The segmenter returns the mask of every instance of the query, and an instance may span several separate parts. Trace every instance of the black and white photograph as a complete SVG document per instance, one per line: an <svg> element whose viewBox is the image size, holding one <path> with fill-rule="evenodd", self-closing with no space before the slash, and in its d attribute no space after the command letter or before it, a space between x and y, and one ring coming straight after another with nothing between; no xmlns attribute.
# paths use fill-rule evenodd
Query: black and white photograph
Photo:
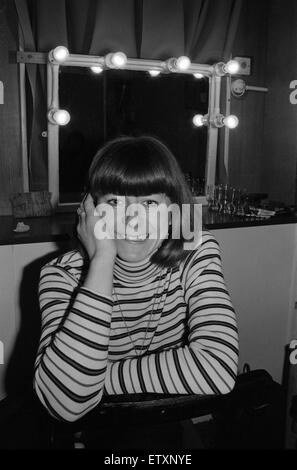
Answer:
<svg viewBox="0 0 297 470"><path fill-rule="evenodd" d="M96 451L100 464L136 467L147 465L197 465L202 455L222 451L297 451L297 1L287 0L0 0L0 451L69 451L74 457Z"/></svg>

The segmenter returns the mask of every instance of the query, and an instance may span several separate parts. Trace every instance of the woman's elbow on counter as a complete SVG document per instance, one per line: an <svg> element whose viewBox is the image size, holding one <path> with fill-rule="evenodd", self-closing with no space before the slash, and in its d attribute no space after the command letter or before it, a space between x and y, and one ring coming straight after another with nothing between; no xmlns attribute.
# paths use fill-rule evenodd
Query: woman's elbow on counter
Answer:
<svg viewBox="0 0 297 470"><path fill-rule="evenodd" d="M238 365L237 360L236 362L227 364L219 370L217 372L217 380L215 381L216 393L218 395L226 395L233 391L236 384L237 377L238 371Z"/></svg>
<svg viewBox="0 0 297 470"><path fill-rule="evenodd" d="M223 383L220 379L220 381L213 381L212 385L209 389L208 391L202 390L202 387L198 386L197 385L197 389L193 390L194 395L205 396L215 396L226 395L230 393L231 393L234 388L236 383L236 379L234 378L229 378L225 381Z"/></svg>
<svg viewBox="0 0 297 470"><path fill-rule="evenodd" d="M199 365L197 372L197 377L202 377L201 378L202 382L197 378L197 389L194 393L205 395L225 395L231 393L235 386L238 372L238 357L234 353L234 357L229 356L227 361L226 355L217 355L212 352L207 354L205 350L202 353L201 349L191 346L192 353Z"/></svg>
<svg viewBox="0 0 297 470"><path fill-rule="evenodd" d="M232 377L230 376L226 382L227 383L220 384L218 387L218 391L219 389L218 395L226 395L230 393L234 389L236 382L236 377Z"/></svg>

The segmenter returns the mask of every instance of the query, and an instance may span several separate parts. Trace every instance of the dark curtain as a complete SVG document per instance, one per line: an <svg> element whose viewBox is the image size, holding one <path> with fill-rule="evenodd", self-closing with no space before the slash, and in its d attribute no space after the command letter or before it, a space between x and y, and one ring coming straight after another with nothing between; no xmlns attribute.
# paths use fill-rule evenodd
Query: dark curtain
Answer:
<svg viewBox="0 0 297 470"><path fill-rule="evenodd" d="M242 0L15 0L25 51L47 52L58 45L65 45L71 53L101 55L111 51L121 50L131 57L158 59L165 59L187 54L193 62L208 63L229 59L231 54L241 8ZM45 67L38 67L34 65L27 65L27 74L30 91L32 114L28 127L30 174L30 190L38 190L47 188L47 158L46 141L41 136L41 132L46 129L46 118L44 110L46 102Z"/></svg>

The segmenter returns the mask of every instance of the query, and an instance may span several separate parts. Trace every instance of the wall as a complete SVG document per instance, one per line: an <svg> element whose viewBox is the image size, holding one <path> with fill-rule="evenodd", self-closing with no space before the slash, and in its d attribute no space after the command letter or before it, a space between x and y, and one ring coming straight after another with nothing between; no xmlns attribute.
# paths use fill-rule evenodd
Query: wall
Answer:
<svg viewBox="0 0 297 470"><path fill-rule="evenodd" d="M0 358L0 399L5 396L5 389L4 384L6 365L11 355L12 349L14 344L16 332L15 324L14 293L14 289L12 261L12 246L0 246L0 323L0 340L3 347L3 357Z"/></svg>
<svg viewBox="0 0 297 470"><path fill-rule="evenodd" d="M0 401L8 394L18 393L21 389L24 393L25 387L32 387L32 379L33 367L40 334L40 314L38 302L38 284L41 267L50 259L54 258L58 253L67 251L66 242L57 244L53 242L40 243L0 246L0 340L4 345L4 364L0 363Z"/></svg>
<svg viewBox="0 0 297 470"><path fill-rule="evenodd" d="M214 234L219 242L222 250L225 277L238 318L240 343L240 369L246 361L253 368L265 368L277 381L281 382L285 357L285 347L296 334L296 310L294 310L294 303L297 298L296 287L296 254L297 228L295 224L230 229L224 230L215 230Z"/></svg>
<svg viewBox="0 0 297 470"><path fill-rule="evenodd" d="M234 186L246 188L248 192L263 192L261 177L264 153L263 138L264 115L266 94L248 91L243 97L238 99L231 96L231 113L239 117L239 126L230 132L229 165L229 183ZM248 85L259 86L265 86L267 26L267 18L269 14L269 1L244 0L238 29L232 53L232 57L250 57L252 62L252 75L242 77Z"/></svg>
<svg viewBox="0 0 297 470"><path fill-rule="evenodd" d="M13 2L6 0L0 2L0 79L4 85L4 104L0 104L0 215L6 215L11 213L11 205L9 199L12 193L22 190L21 149L20 116L18 70L15 54L17 49L16 34L16 24L14 16ZM9 15L9 21L6 19Z"/></svg>
<svg viewBox="0 0 297 470"><path fill-rule="evenodd" d="M263 187L267 188L273 199L278 200L283 200L288 203L295 203L296 171L297 139L297 105L292 105L289 100L290 90L289 85L292 80L297 80L296 46L297 42L297 4L295 0L287 0L283 2L279 0L272 0L269 21L269 26L266 81L269 91L266 99L264 129L264 158L262 172L262 179Z"/></svg>
<svg viewBox="0 0 297 470"><path fill-rule="evenodd" d="M296 49L295 45L297 41L297 4L295 0L264 0L260 2L255 0L244 0L241 18L233 51L233 56L247 56L252 58L252 75L242 77L248 85L264 87L268 87L268 93L247 91L241 99L231 97L231 113L239 116L240 124L238 128L230 132L229 175L230 184L244 188L251 192L261 192L268 193L270 199L276 201L282 201L287 204L295 204L296 168L297 140L296 134L297 120L296 106L290 104L289 97L290 92L289 83L297 78Z"/></svg>

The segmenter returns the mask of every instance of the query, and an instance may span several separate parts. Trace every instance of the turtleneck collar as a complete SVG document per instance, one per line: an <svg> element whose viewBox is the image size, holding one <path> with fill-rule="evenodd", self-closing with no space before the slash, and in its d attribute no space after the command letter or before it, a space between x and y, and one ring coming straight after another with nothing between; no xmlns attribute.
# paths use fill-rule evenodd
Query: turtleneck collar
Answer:
<svg viewBox="0 0 297 470"><path fill-rule="evenodd" d="M117 256L115 262L114 274L116 279L126 284L131 284L144 283L152 280L152 277L161 272L162 268L155 264L150 261L152 254L150 256L140 261L136 262L131 262L123 260Z"/></svg>

